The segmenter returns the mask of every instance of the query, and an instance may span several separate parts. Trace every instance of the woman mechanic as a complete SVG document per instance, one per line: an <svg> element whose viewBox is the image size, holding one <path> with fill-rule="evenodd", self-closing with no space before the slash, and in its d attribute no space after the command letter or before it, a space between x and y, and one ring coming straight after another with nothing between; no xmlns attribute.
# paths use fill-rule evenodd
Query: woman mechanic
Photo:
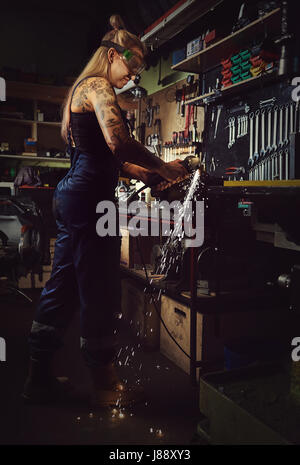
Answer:
<svg viewBox="0 0 300 465"><path fill-rule="evenodd" d="M167 164L146 149L142 144L130 137L117 102L114 87L120 89L131 79L141 72L144 66L145 46L136 36L125 30L121 18L116 14L109 19L113 29L104 36L100 45L70 90L64 105L62 124L62 136L68 142L72 152L70 170L57 186L53 199L53 208L58 230L55 246L53 265L51 275L41 294L29 337L30 357L29 374L24 387L23 397L30 402L63 400L74 393L73 386L52 374L52 362L55 351L62 346L62 337L76 309L76 303L80 302L80 346L84 360L90 371L94 388L93 402L100 406L115 404L119 398L122 405L139 401L142 396L142 390L122 383L117 373L115 364L116 350L116 316L120 310L120 236L98 236L96 230L96 222L99 217L96 213L96 204L102 200L115 201L115 191L119 174L140 180L147 184L155 172L168 182L187 174L185 169L177 160Z"/></svg>

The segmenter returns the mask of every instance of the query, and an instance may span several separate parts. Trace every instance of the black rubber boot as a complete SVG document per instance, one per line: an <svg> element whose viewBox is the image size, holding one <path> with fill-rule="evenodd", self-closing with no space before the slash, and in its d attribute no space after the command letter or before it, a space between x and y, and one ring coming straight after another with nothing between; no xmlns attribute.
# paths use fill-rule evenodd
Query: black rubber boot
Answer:
<svg viewBox="0 0 300 465"><path fill-rule="evenodd" d="M116 368L113 362L111 362L104 365L92 367L90 369L94 387L94 390L92 398L92 403L93 407L105 407L110 406L123 407L136 404L145 400L145 394L143 388L140 386L133 386L123 383L120 379L117 373Z"/></svg>
<svg viewBox="0 0 300 465"><path fill-rule="evenodd" d="M61 403L80 403L89 401L89 396L77 390L70 382L68 378L64 377L55 377L52 373L52 360L41 361L30 358L29 371L25 384L22 396L27 403L36 404Z"/></svg>

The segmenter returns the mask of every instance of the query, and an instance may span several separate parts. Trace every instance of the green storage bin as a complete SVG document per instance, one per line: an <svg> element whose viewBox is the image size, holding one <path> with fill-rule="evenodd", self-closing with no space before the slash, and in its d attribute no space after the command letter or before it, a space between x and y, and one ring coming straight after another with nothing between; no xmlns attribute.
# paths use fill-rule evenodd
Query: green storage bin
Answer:
<svg viewBox="0 0 300 465"><path fill-rule="evenodd" d="M239 54L243 62L244 61L249 60L251 56L251 54L249 50L244 50L239 53L241 54Z"/></svg>
<svg viewBox="0 0 300 465"><path fill-rule="evenodd" d="M237 83L241 81L242 81L242 79L240 75L238 75L233 77L232 76L231 80L233 84Z"/></svg>
<svg viewBox="0 0 300 465"><path fill-rule="evenodd" d="M232 64L233 63L235 65L240 64L242 60L240 56L240 54L237 54L231 57Z"/></svg>
<svg viewBox="0 0 300 465"><path fill-rule="evenodd" d="M240 75L240 74L242 71L241 67L239 66L241 65L236 65L231 67L231 72L235 75Z"/></svg>
<svg viewBox="0 0 300 465"><path fill-rule="evenodd" d="M249 71L252 66L252 64L248 61L244 61L246 62L242 62L241 65L242 72L247 71Z"/></svg>

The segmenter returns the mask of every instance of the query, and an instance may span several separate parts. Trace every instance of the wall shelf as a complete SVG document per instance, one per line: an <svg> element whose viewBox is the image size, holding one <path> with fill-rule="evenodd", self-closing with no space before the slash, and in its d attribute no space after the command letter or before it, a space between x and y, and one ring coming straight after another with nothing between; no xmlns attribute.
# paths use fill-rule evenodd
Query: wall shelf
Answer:
<svg viewBox="0 0 300 465"><path fill-rule="evenodd" d="M251 39L258 36L264 32L267 27L273 30L278 30L280 22L280 8L276 8L276 9L267 14L228 36L216 42L210 46L191 56L171 67L174 70L195 73L203 72L219 64L221 60L229 57L233 51L239 49Z"/></svg>
<svg viewBox="0 0 300 465"><path fill-rule="evenodd" d="M28 120L16 118L1 118L0 116L0 121L12 122L20 124L29 125L34 124L54 126L61 126L61 123L59 122L38 121L34 120Z"/></svg>
<svg viewBox="0 0 300 465"><path fill-rule="evenodd" d="M0 158L4 158L11 159L15 158L18 159L26 160L54 162L64 162L65 164L70 163L70 159L68 158L43 157L33 156L20 155L16 154L0 154Z"/></svg>
<svg viewBox="0 0 300 465"><path fill-rule="evenodd" d="M62 104L67 94L69 87L63 86L45 85L33 83L20 82L16 81L9 81L9 79L6 83L7 87L7 97L12 98L18 98L22 99L44 101L58 104Z"/></svg>
<svg viewBox="0 0 300 465"><path fill-rule="evenodd" d="M221 88L219 92L221 92L220 96L227 96L235 93L241 90L245 90L246 88L255 87L260 82L272 81L279 78L276 72L266 74L262 74L259 76L255 76L227 87ZM216 99L220 97L214 91L186 100L184 104L204 104L206 99L210 99L211 97L216 96Z"/></svg>

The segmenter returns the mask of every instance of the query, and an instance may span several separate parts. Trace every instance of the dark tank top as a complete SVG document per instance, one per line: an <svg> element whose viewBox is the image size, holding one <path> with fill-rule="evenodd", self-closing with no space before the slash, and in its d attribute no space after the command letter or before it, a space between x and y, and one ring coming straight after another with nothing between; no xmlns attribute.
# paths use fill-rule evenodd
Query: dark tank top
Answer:
<svg viewBox="0 0 300 465"><path fill-rule="evenodd" d="M71 159L71 167L66 176L60 182L57 187L59 191L65 192L80 191L89 192L94 195L96 193L104 200L110 200L115 198L115 189L117 185L121 164L109 148L106 142L96 116L95 112L75 113L70 111L70 128L75 147L70 147L71 142L69 136L69 148L72 152ZM76 86L73 91L72 97L73 97ZM70 107L72 102L71 97ZM76 85L79 85L81 81Z"/></svg>

